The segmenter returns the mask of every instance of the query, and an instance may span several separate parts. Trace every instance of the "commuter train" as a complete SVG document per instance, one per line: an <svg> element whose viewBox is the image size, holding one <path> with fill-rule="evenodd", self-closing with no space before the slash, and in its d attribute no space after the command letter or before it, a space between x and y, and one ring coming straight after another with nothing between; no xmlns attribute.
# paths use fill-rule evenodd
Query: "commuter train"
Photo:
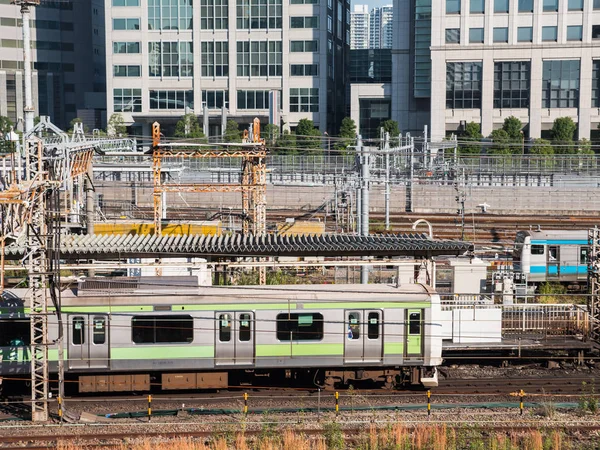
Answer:
<svg viewBox="0 0 600 450"><path fill-rule="evenodd" d="M543 282L558 282L571 285L582 285L587 283L587 266L589 246L587 230L543 230L541 231L519 231L516 236L513 258L514 267L516 271L526 274L529 282L535 284Z"/></svg>
<svg viewBox="0 0 600 450"><path fill-rule="evenodd" d="M294 385L306 384L326 388L369 380L389 389L404 383L422 384L428 387L437 385L437 367L441 362L442 343L440 298L431 288L421 285L295 285L291 286L225 287L163 288L130 290L69 290L62 293L62 319L65 378L81 392L121 392L180 389L219 389L241 384ZM5 291L1 308L0 344L1 360L0 375L6 380L15 378L26 379L30 374L28 309L22 299L27 290ZM49 316L49 357L51 375L57 373L59 327L56 313Z"/></svg>

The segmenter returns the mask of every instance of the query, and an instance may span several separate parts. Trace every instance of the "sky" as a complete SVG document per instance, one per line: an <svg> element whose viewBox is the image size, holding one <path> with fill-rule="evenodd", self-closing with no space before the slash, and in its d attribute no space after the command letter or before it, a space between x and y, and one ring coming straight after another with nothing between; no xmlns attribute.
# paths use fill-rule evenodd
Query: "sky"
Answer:
<svg viewBox="0 0 600 450"><path fill-rule="evenodd" d="M378 7L393 4L393 0L352 0L352 10L354 9L354 5L360 5L365 4L369 6L369 10L370 10L374 7Z"/></svg>

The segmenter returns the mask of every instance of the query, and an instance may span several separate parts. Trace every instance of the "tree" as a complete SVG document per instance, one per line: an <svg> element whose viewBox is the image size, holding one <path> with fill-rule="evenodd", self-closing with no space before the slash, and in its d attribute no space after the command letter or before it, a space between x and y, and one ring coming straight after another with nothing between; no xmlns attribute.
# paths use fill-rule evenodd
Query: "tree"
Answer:
<svg viewBox="0 0 600 450"><path fill-rule="evenodd" d="M563 117L555 119L551 132L553 143L557 146L555 152L559 154L573 154L576 152L576 148L573 144L573 139L577 126L570 117Z"/></svg>
<svg viewBox="0 0 600 450"><path fill-rule="evenodd" d="M493 132L489 135L493 143L493 144L487 151L488 154L497 155L506 155L511 154L510 143L510 138L508 134L503 128L491 131Z"/></svg>
<svg viewBox="0 0 600 450"><path fill-rule="evenodd" d="M225 132L223 137L224 141L228 143L232 143L241 142L241 132L237 123L235 120L227 120Z"/></svg>
<svg viewBox="0 0 600 450"><path fill-rule="evenodd" d="M269 123L264 127L263 131L263 135L265 139L266 145L271 147L275 146L279 137L279 126Z"/></svg>
<svg viewBox="0 0 600 450"><path fill-rule="evenodd" d="M349 117L346 117L342 120L339 132L339 139L334 146L334 149L346 153L347 151L347 147L353 145L355 141L357 133L357 129L355 121Z"/></svg>
<svg viewBox="0 0 600 450"><path fill-rule="evenodd" d="M594 155L595 153L592 148L591 141L587 139L583 138L578 142L578 145L577 154L584 155Z"/></svg>
<svg viewBox="0 0 600 450"><path fill-rule="evenodd" d="M195 114L189 113L182 116L182 117L176 124L174 133L175 137L190 138L204 138L205 135L201 127Z"/></svg>
<svg viewBox="0 0 600 450"><path fill-rule="evenodd" d="M399 146L398 137L400 133L399 127L397 122L393 120L387 120L381 123L381 127L384 129L384 133L389 133L390 139L390 146L395 147Z"/></svg>
<svg viewBox="0 0 600 450"><path fill-rule="evenodd" d="M296 137L295 133L291 132L285 129L277 143L277 149L278 153L287 154L297 154L297 144Z"/></svg>
<svg viewBox="0 0 600 450"><path fill-rule="evenodd" d="M8 117L4 116L0 116L0 153L7 153L12 151L12 143L8 140L6 140L6 136L11 130L13 126L12 121Z"/></svg>
<svg viewBox="0 0 600 450"><path fill-rule="evenodd" d="M464 142L460 144L458 149L461 154L480 154L481 149L480 145L475 144L475 142L479 142L483 137L480 131L480 125L474 122L470 122L466 124L464 131L461 132L459 136L459 141Z"/></svg>
<svg viewBox="0 0 600 450"><path fill-rule="evenodd" d="M536 164L544 168L552 168L554 165L554 149L552 146L551 142L545 139L534 139L532 145L529 149L529 155L534 155L537 157L532 161L532 165Z"/></svg>
<svg viewBox="0 0 600 450"><path fill-rule="evenodd" d="M514 142L521 142L522 138L522 131L523 125L521 121L517 118L512 116L505 118L502 129L506 132L510 140Z"/></svg>
<svg viewBox="0 0 600 450"><path fill-rule="evenodd" d="M307 150L312 149L321 149L321 134L319 130L315 128L312 120L304 118L299 120L296 130L296 134L297 146L298 148Z"/></svg>
<svg viewBox="0 0 600 450"><path fill-rule="evenodd" d="M84 123L83 122L83 120L81 118L77 117L70 121L70 127L68 131L69 135L70 134L72 133L74 129L76 124ZM89 128L84 124L84 126L83 130L86 135L89 131Z"/></svg>
<svg viewBox="0 0 600 450"><path fill-rule="evenodd" d="M107 134L110 136L127 136L127 128L124 121L123 116L119 113L113 113L110 117L107 126Z"/></svg>

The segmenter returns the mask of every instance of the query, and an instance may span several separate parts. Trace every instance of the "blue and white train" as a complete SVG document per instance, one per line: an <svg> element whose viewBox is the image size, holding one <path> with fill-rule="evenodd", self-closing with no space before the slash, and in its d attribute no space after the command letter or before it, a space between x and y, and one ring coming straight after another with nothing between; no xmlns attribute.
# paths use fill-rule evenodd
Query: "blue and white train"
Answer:
<svg viewBox="0 0 600 450"><path fill-rule="evenodd" d="M514 270L527 275L528 282L536 284L543 282L558 282L566 284L585 284L587 280L587 266L589 247L587 230L542 230L538 231L519 231L516 236L513 257Z"/></svg>

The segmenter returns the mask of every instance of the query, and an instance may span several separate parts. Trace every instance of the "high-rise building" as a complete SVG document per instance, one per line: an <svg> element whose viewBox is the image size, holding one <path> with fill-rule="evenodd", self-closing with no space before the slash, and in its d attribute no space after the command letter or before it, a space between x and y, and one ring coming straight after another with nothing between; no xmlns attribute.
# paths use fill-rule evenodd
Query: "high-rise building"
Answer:
<svg viewBox="0 0 600 450"><path fill-rule="evenodd" d="M141 133L149 135L151 122L159 120L166 134L187 110L200 117L207 106L210 135L220 135L222 108L226 107L227 117L245 126L257 117L267 123L272 90L278 92L281 125L293 128L303 118L312 119L321 130L336 133L345 112L345 93L350 35L350 0L255 0L111 0L105 3L106 27L107 114L121 113L126 123Z"/></svg>
<svg viewBox="0 0 600 450"><path fill-rule="evenodd" d="M36 115L47 115L59 127L67 129L71 120L81 115L89 129L103 126L105 102L104 40L103 29L103 0L78 1L66 0L45 0L38 6L31 8L31 17L33 76L32 90ZM0 80L0 115L6 115L22 130L24 94L23 83L23 51L20 6L10 4L9 0L0 0L0 35L1 39Z"/></svg>
<svg viewBox="0 0 600 450"><path fill-rule="evenodd" d="M393 40L393 5L388 5L386 6L373 8L370 13L369 40L369 48L377 49L384 48L392 48Z"/></svg>
<svg viewBox="0 0 600 450"><path fill-rule="evenodd" d="M351 35L350 49L365 49L369 48L370 32L369 33L370 25L370 15L368 9L368 5L355 5L352 13L351 14L351 23L350 27Z"/></svg>
<svg viewBox="0 0 600 450"><path fill-rule="evenodd" d="M557 117L569 116L578 124L578 138L589 138L597 129L600 118L600 2L596 0L469 0L447 0L435 2L428 0L430 5L431 35L431 133L433 139L439 139L462 128L467 122L479 123L484 137L501 126L506 117L515 116L525 124L524 136L535 138L546 136Z"/></svg>

